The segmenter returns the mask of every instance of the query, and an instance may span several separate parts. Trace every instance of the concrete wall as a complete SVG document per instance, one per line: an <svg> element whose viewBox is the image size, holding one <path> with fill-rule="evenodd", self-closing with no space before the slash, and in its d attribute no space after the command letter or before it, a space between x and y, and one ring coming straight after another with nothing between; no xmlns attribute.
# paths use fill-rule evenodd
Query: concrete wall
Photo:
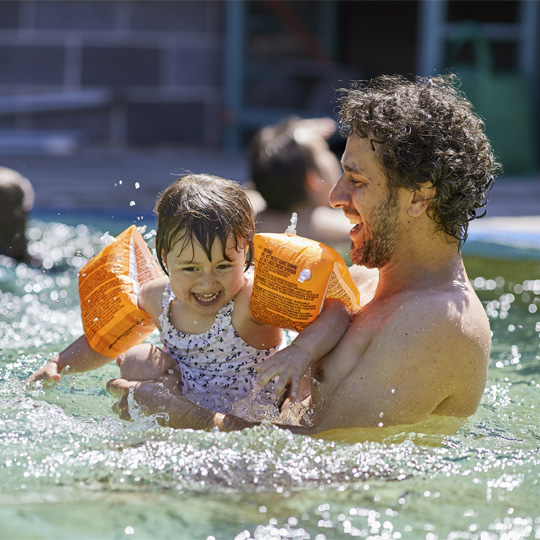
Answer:
<svg viewBox="0 0 540 540"><path fill-rule="evenodd" d="M190 1L68 0L0 0L0 128L59 130L73 130L83 134L86 141L93 143L145 144L170 143L215 145L220 143L223 76L222 72L224 3L219 0ZM63 109L50 103L51 93L56 100L69 105ZM33 95L20 105L21 96Z"/></svg>

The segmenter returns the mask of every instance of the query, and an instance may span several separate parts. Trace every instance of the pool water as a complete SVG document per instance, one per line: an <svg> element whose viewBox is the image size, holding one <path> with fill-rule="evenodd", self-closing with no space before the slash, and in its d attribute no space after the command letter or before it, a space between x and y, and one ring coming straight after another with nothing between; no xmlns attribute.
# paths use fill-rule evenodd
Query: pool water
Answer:
<svg viewBox="0 0 540 540"><path fill-rule="evenodd" d="M374 442L351 443L296 436L268 425L233 433L161 429L152 418L139 418L131 424L118 420L110 411L113 400L104 389L106 381L118 374L115 364L75 377L67 375L54 387L28 390L22 382L28 375L81 334L76 279L77 271L100 247L104 229L33 220L29 231L32 252L43 261L43 268L12 264L5 258L0 263L0 539L117 539L121 538L188 539L338 539L355 537L389 539L540 539L540 257L523 260L505 260L468 254L466 260L469 274L490 318L493 332L493 346L488 384L479 409L457 432L438 442L403 436L398 444Z"/></svg>

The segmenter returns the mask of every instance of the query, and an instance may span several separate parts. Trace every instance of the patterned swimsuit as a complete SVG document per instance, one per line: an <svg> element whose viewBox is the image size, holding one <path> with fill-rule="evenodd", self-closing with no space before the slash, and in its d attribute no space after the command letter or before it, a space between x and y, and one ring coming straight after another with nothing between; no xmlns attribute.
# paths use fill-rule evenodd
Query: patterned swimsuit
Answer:
<svg viewBox="0 0 540 540"><path fill-rule="evenodd" d="M256 371L253 367L279 350L279 346L268 349L257 349L247 344L236 332L231 321L231 315L234 308L234 301L230 301L218 311L214 323L208 331L201 334L184 334L171 325L169 318L171 302L175 297L168 283L163 296L163 311L160 317L160 337L165 350L181 367L182 377L182 393L197 403L216 412L229 413L234 403L248 396L253 388Z"/></svg>

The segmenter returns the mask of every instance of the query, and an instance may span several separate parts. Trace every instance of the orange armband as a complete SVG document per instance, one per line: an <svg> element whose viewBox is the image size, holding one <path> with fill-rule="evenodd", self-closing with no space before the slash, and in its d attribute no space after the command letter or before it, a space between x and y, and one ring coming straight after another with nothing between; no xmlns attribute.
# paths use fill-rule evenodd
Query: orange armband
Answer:
<svg viewBox="0 0 540 540"><path fill-rule="evenodd" d="M114 241L88 262L79 272L79 293L82 322L85 335L93 350L107 357L114 358L131 347L141 342L156 328L150 316L137 306L137 297L140 287L145 283L161 276L162 272L154 259L141 235L133 225L116 237Z"/></svg>
<svg viewBox="0 0 540 540"><path fill-rule="evenodd" d="M259 321L265 324L301 331L315 319L322 309L325 298L336 298L344 302L353 313L360 309L360 294L342 257L333 249L321 243L295 235L266 233L254 235L254 283L251 301L251 315Z"/></svg>

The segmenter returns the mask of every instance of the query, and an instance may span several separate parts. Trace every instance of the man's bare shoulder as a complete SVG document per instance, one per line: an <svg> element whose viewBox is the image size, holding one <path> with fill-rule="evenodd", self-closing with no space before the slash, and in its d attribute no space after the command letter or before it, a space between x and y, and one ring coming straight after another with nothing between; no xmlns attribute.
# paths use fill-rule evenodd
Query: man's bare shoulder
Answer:
<svg viewBox="0 0 540 540"><path fill-rule="evenodd" d="M491 346L491 334L488 320L481 304L472 291L448 289L444 291L430 290L410 296L399 305L375 334L365 354L365 360L373 366L379 365L385 372L380 384L388 383L404 385L404 380L433 396L433 405L437 406L430 411L455 416L465 416L475 411L484 387ZM410 395L416 395L411 389Z"/></svg>
<svg viewBox="0 0 540 540"><path fill-rule="evenodd" d="M317 366L317 373L327 405L320 417L320 429L336 428L336 418L340 418L340 427L375 426L381 421L380 414L384 412L385 425L391 425L417 422L434 413L449 416L466 417L476 410L484 389L490 349L490 331L485 311L472 290L458 286L437 290L426 290L415 292L403 292L387 298L373 300L356 316L350 329L331 355Z"/></svg>
<svg viewBox="0 0 540 540"><path fill-rule="evenodd" d="M475 293L465 284L456 284L444 289L429 289L409 295L404 295L404 300L397 299L397 303L386 324L382 325L381 332L383 339L389 339L388 334L392 334L392 340L401 340L406 335L414 335L418 341L433 340L444 338L454 340L454 346L461 344L466 345L477 341L483 345L490 342L490 332L489 323L484 308Z"/></svg>

